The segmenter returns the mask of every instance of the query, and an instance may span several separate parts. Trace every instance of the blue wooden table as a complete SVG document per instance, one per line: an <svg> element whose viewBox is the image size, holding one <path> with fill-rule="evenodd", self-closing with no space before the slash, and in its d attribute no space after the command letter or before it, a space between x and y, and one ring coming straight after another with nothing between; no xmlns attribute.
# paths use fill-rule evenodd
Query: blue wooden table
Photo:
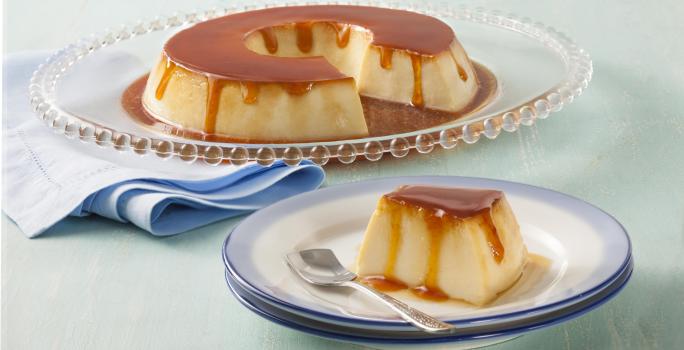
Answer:
<svg viewBox="0 0 684 350"><path fill-rule="evenodd" d="M473 145L424 155L413 154L405 159L329 167L326 186L384 176L438 174L478 176L511 180L546 187L578 196L608 211L624 224L634 241L635 271L630 284L618 297L596 311L570 322L531 333L495 347L503 349L556 348L587 349L681 349L684 339L684 142L684 2L673 0L651 3L643 1L477 1L480 6L528 16L564 31L593 55L595 77L583 95L569 107L532 127ZM266 322L245 309L227 293L220 254L221 241L239 220L229 220L174 237L157 239L131 226L96 218L66 219L41 238L29 241L4 214L2 224L2 347L8 349L89 349L93 348L168 349L211 348L262 349L347 349L355 346L318 339ZM150 15L204 5L201 1L159 0L142 1L122 0L114 2L71 0L55 2L9 0L5 4L5 51L58 48L86 34Z"/></svg>

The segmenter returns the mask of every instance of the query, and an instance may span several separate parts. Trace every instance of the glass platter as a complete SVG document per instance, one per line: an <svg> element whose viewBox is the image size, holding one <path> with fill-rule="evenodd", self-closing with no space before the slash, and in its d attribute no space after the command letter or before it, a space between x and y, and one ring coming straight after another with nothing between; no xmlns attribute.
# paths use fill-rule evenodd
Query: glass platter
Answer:
<svg viewBox="0 0 684 350"><path fill-rule="evenodd" d="M85 38L54 53L33 74L29 88L30 102L38 117L58 133L118 151L142 155L153 154L162 159L177 157L189 164L200 160L210 165L241 164L253 159L265 167L280 159L289 165L296 165L306 159L322 166L332 159L348 165L358 159L377 161L386 153L397 158L405 157L414 147L419 153L428 153L437 147L449 149L465 144L475 144L482 136L494 140L501 131L514 132L521 126L529 126L559 110L579 96L587 87L593 72L590 56L569 38L553 28L526 18L482 9L448 5L398 4L370 1L361 1L352 4L404 9L437 17L453 27L459 40L473 60L485 66L495 74L498 86L497 96L485 107L463 118L434 127L406 133L364 138L323 142L275 144L224 143L183 138L140 124L132 119L121 106L121 94L132 82L147 73L158 56L166 39L182 28L210 18L267 7L294 5L299 3L259 5L238 5L154 18Z"/></svg>

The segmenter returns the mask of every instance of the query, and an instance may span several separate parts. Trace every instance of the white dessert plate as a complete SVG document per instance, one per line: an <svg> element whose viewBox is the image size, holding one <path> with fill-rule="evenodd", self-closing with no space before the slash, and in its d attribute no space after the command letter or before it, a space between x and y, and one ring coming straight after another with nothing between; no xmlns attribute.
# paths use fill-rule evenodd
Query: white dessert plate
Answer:
<svg viewBox="0 0 684 350"><path fill-rule="evenodd" d="M490 305L480 308L458 301L432 302L419 299L407 292L396 292L394 296L442 320L459 325L494 323L548 311L585 298L605 288L627 265L631 252L631 245L625 229L607 213L579 199L547 189L499 180L459 177L424 176L392 178L335 186L292 197L261 210L242 221L226 239L223 252L226 267L240 284L251 293L274 305L313 319L344 325L388 330L413 329L410 325L383 307L355 292L340 288L324 288L308 285L293 275L284 262L284 254L295 250L313 248L331 248L346 266L352 268L368 221L380 196L403 184L421 184L498 189L504 191L519 221L523 238L530 252L536 255L518 282Z"/></svg>
<svg viewBox="0 0 684 350"><path fill-rule="evenodd" d="M258 315L274 323L309 334L325 338L355 343L375 348L385 348L392 349L406 347L462 349L480 347L502 342L516 337L532 330L550 326L578 317L596 308L616 296L624 287L629 280L633 270L632 259L615 280L594 296L551 312L540 315L493 326L489 325L478 326L467 330L460 328L453 334L447 335L437 335L420 332L398 332L346 327L314 320L291 313L263 301L243 289L240 284L235 281L227 269L225 274L226 281L231 292L241 304Z"/></svg>
<svg viewBox="0 0 684 350"><path fill-rule="evenodd" d="M616 273L614 277L590 293L585 293L575 298L569 299L565 302L524 312L507 315L500 315L495 318L458 323L458 330L455 334L462 336L474 336L494 332L541 320L548 320L551 315L562 315L562 310L568 310L576 305L585 305L588 300L592 300L606 294L605 290L612 290L617 284L626 283L625 275L630 274L633 268L633 257L630 256L629 261L620 272ZM257 305L268 305L267 310L279 310L277 314L291 315L291 319L297 323L302 320L306 320L305 324L323 326L318 329L329 330L331 326L340 327L339 330L346 330L346 335L358 335L367 331L372 335L383 338L424 338L435 337L419 331L413 327L389 327L370 325L358 323L341 322L318 316L311 313L302 312L298 309L270 302L269 300L251 292L244 287L227 268L225 276L232 292L239 294L244 298Z"/></svg>
<svg viewBox="0 0 684 350"><path fill-rule="evenodd" d="M226 14L251 10L266 6L284 6L279 3L255 6L237 3L233 6L164 17L123 27L84 39L57 52L34 73L29 90L32 105L39 117L58 132L119 151L132 151L139 154L155 154L162 158L177 156L189 163L199 160L215 165L244 162L253 159L266 166L279 158L294 166L306 158L320 165L337 158L341 163L350 163L362 157L375 162L388 153L395 157L404 157L414 147L421 153L429 153L437 146L449 149L465 143L476 143L481 136L494 139L503 131L514 132L522 125L528 126L571 103L588 86L593 70L590 56L566 36L552 28L514 15L442 4L435 7L420 3L390 5L369 0L355 4L399 8L435 16L453 27L459 39L471 58L489 68L497 78L499 95L484 108L463 118L434 127L406 133L324 142L277 144L223 143L183 137L184 131L164 125L150 126L137 122L126 113L121 105L122 92L135 80L148 72L160 53L166 39L180 29L196 22Z"/></svg>

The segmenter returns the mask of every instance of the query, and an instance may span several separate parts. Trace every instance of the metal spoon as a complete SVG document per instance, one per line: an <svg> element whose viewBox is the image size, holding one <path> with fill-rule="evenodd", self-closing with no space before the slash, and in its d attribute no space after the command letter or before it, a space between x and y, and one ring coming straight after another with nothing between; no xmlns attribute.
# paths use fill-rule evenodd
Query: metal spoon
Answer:
<svg viewBox="0 0 684 350"><path fill-rule="evenodd" d="M396 312L405 320L409 322L419 329L431 333L449 333L455 330L454 326L436 319L384 293L378 291L357 281L357 275L343 267L331 250L327 249L310 249L287 254L286 261L291 269L304 280L312 284L324 286L342 286L354 288L376 298Z"/></svg>

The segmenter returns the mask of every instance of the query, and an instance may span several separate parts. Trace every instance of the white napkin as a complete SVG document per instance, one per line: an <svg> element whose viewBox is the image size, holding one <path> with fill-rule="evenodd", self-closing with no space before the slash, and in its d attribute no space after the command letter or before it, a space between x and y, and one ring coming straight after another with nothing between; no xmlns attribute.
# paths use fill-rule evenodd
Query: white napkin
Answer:
<svg viewBox="0 0 684 350"><path fill-rule="evenodd" d="M132 223L154 235L172 235L220 220L253 211L292 195L315 189L324 181L324 173L321 168L308 163L295 167L289 167L279 162L266 169L252 162L241 166L221 166L213 167L199 163L190 165L174 159L163 161L152 155L142 157L129 153L120 153L56 135L39 121L31 110L28 100L28 82L35 67L47 57L44 53L23 53L6 56L4 63L4 102L3 209L29 237L36 237L67 215L81 216L95 214L119 221Z"/></svg>

